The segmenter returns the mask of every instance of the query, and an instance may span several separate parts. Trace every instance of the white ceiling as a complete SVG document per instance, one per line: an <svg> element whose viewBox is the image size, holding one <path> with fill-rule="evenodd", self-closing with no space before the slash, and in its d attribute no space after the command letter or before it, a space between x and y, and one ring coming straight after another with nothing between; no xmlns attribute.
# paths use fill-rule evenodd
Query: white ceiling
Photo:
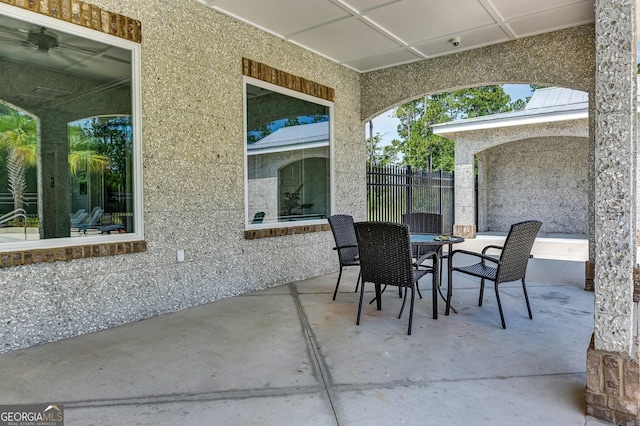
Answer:
<svg viewBox="0 0 640 426"><path fill-rule="evenodd" d="M594 0L197 0L213 9L248 23L360 72L365 72L476 48L594 22ZM455 37L460 37L460 44L456 47L449 41Z"/></svg>

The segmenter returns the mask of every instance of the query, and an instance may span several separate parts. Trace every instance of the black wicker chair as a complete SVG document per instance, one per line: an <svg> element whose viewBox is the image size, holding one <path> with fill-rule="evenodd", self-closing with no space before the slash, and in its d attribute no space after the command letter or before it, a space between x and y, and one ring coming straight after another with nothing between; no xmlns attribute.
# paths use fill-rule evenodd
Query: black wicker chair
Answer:
<svg viewBox="0 0 640 426"><path fill-rule="evenodd" d="M538 221L527 221L513 224L503 246L490 245L485 247L481 254L463 250L455 250L448 256L452 265L452 271L456 271L481 278L480 291L478 306L482 306L484 291L485 280L493 281L503 329L506 328L498 287L502 283L521 280L529 316L532 320L532 315L525 282L526 271L531 254L532 247L542 224ZM466 266L457 266L453 265L454 255L459 253L470 255L480 258L480 262ZM491 256L486 254L489 249L497 249L502 251L499 257ZM495 267L489 266L484 262L490 262L496 265Z"/></svg>
<svg viewBox="0 0 640 426"><path fill-rule="evenodd" d="M371 283L375 285L377 309L381 311L381 286L397 286L404 291L404 298L398 318L401 318L406 303L408 290L411 291L410 311L409 315L408 334L411 335L415 294L414 289L418 280L428 273L428 270L414 268L408 225L384 222L358 222L355 227L360 256L360 262L362 281L360 292L360 298L356 324L359 326L363 301L365 283ZM437 297L433 296L434 302L433 310L437 310ZM435 252L429 252L424 256L434 256ZM437 289L434 288L434 296Z"/></svg>
<svg viewBox="0 0 640 426"><path fill-rule="evenodd" d="M442 215L433 213L415 212L415 213L402 214L402 223L409 226L410 232L415 233L438 234L442 234L443 230ZM413 247L413 253L416 258L429 251L438 251L442 246L433 246L421 245Z"/></svg>
<svg viewBox="0 0 640 426"><path fill-rule="evenodd" d="M334 215L327 218L331 227L336 246L334 248L338 253L340 268L338 279L333 296L333 300L335 300L340 283L343 267L348 266L360 266L359 257L358 246L354 226L354 222L352 216L348 215ZM360 279L359 274L355 291L357 292Z"/></svg>
<svg viewBox="0 0 640 426"><path fill-rule="evenodd" d="M402 215L402 223L408 225L411 233L439 234L443 234L443 228L442 215L434 213L415 212ZM442 274L442 260L443 256L442 249L442 245L414 245L412 248L412 255L417 259L425 254L429 252L437 252L440 257L440 274ZM428 269L432 268L432 266L422 265L418 265ZM422 298L419 287L417 288L420 298Z"/></svg>

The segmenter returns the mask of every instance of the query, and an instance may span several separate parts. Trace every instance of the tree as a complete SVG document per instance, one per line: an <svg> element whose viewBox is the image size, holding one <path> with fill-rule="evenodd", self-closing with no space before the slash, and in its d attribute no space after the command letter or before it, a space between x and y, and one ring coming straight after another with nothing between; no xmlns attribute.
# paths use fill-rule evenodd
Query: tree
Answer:
<svg viewBox="0 0 640 426"><path fill-rule="evenodd" d="M499 86L493 86L475 87L430 95L408 102L396 108L395 115L401 120L398 128L399 140L392 141L389 149L394 151L403 166L409 165L418 169L425 169L430 162L433 169L437 170L454 171L454 141L433 134L432 125L459 119L470 118L510 111L516 108L524 107L521 102L512 103L508 94Z"/></svg>
<svg viewBox="0 0 640 426"><path fill-rule="evenodd" d="M366 141L367 157L367 164L373 164L386 165L395 162L397 159L395 149L391 146L379 146L383 135L376 133L373 138L369 137Z"/></svg>
<svg viewBox="0 0 640 426"><path fill-rule="evenodd" d="M79 126L69 126L69 154L68 158L70 173L75 176L79 170L87 170L91 172L104 172L105 168L110 162L109 157L98 153L95 149L99 142L96 138L88 134Z"/></svg>
<svg viewBox="0 0 640 426"><path fill-rule="evenodd" d="M296 126L303 124L299 119L298 117L289 117L285 122L283 126L283 127L287 127Z"/></svg>
<svg viewBox="0 0 640 426"><path fill-rule="evenodd" d="M14 201L14 209L18 209L23 207L27 188L26 181L26 169L37 165L38 157L37 126L37 122L29 116L16 111L12 111L8 114L0 116L0 149L7 152L7 165L9 188Z"/></svg>
<svg viewBox="0 0 640 426"><path fill-rule="evenodd" d="M132 191L132 169L133 147L131 116L100 116L79 122L76 126L87 144L84 152L93 163L89 165L89 170L94 172L101 171L104 184L103 189L108 196L109 201L120 203L124 201L123 196ZM111 204L111 208L121 208L124 206Z"/></svg>

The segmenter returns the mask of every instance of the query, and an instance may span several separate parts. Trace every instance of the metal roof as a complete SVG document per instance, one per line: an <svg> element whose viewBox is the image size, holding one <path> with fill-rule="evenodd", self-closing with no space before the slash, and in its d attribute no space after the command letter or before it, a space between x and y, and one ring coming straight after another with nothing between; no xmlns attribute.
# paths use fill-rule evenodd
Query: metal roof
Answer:
<svg viewBox="0 0 640 426"><path fill-rule="evenodd" d="M462 119L440 124L432 125L433 133L452 139L456 132L531 124L584 118L588 117L588 93L565 88L551 87L536 90L523 110L502 113L467 119Z"/></svg>
<svg viewBox="0 0 640 426"><path fill-rule="evenodd" d="M457 132L504 127L580 119L588 118L588 93L571 89L555 87L536 89L523 111L521 110L502 113L467 119L457 120L432 126L434 133L452 139ZM640 104L640 91L637 98ZM640 85L640 75L638 79Z"/></svg>
<svg viewBox="0 0 640 426"><path fill-rule="evenodd" d="M288 150L308 148L318 146L327 146L329 143L329 121L314 123L292 126L282 127L258 141L247 146L248 155Z"/></svg>

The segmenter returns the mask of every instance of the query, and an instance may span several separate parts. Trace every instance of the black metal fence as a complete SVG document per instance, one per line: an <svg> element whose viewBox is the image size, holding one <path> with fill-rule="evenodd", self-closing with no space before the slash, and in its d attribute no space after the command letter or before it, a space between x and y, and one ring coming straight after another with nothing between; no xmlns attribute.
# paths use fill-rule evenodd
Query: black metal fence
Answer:
<svg viewBox="0 0 640 426"><path fill-rule="evenodd" d="M416 212L439 213L443 218L444 233L452 233L454 221L454 174L440 171L435 172L416 170L390 165L373 165L368 167L367 176L367 191L368 219L401 223L402 214Z"/></svg>
<svg viewBox="0 0 640 426"><path fill-rule="evenodd" d="M14 202L13 195L9 192L0 192L0 216L14 210ZM38 200L37 193L33 192L25 192L24 203L23 207L27 212L27 214L38 214L37 206Z"/></svg>

